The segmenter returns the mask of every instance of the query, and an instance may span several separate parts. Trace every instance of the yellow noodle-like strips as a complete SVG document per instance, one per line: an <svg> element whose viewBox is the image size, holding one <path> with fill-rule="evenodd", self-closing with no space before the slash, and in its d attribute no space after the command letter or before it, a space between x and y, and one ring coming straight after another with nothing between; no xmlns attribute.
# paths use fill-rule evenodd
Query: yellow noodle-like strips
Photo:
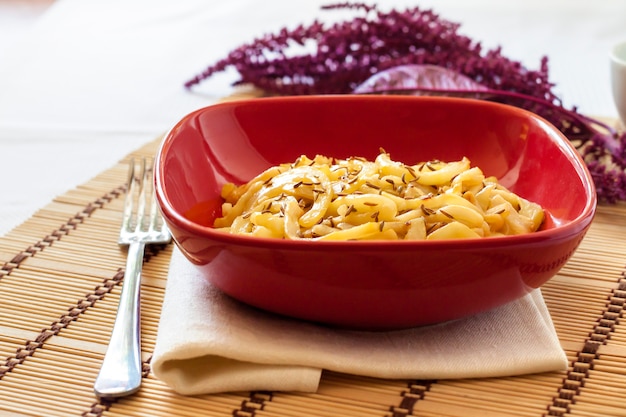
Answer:
<svg viewBox="0 0 626 417"><path fill-rule="evenodd" d="M545 216L541 207L518 196L500 185L495 177L486 177L478 167L472 167L468 158L453 162L429 161L410 166L393 160L382 150L373 162L357 157L338 159L318 155L313 160L303 155L291 164L284 164L268 169L249 182L239 186L229 183L222 188L222 217L215 220L214 227L228 233L288 239L335 240L366 240L379 239L428 240L485 237L529 233L538 230Z"/></svg>

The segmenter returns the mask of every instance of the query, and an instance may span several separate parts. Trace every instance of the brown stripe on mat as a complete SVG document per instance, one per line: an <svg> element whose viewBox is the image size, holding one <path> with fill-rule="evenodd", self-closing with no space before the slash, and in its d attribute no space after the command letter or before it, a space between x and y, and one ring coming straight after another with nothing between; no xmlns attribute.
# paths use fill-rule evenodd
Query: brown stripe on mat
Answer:
<svg viewBox="0 0 626 417"><path fill-rule="evenodd" d="M272 400L273 393L266 391L254 391L256 392L251 392L249 398L244 399L241 403L241 407L239 409L233 410L232 415L235 417L254 417L259 410L263 410L266 402Z"/></svg>
<svg viewBox="0 0 626 417"><path fill-rule="evenodd" d="M109 398L111 399L95 397L97 400L91 404L89 410L82 413L80 417L101 417L105 412L109 410L111 406L117 402L121 398ZM146 360L142 362L142 378L146 378L150 375L151 369L150 362L153 356L151 356Z"/></svg>
<svg viewBox="0 0 626 417"><path fill-rule="evenodd" d="M7 358L3 366L0 366L0 380L8 373L12 371L18 365L22 363L29 357L33 355L37 349L41 348L48 339L53 336L59 334L60 331L70 325L81 314L107 293L109 293L114 286L121 282L124 274L124 270L120 270L112 278L105 280L102 285L95 288L93 292L86 295L84 299L78 301L74 306L70 306L67 313L51 324L48 328L42 329L35 339L26 341L25 345L18 348L13 356Z"/></svg>
<svg viewBox="0 0 626 417"><path fill-rule="evenodd" d="M406 382L406 389L401 392L401 400L399 405L391 405L387 409L391 414L384 414L389 417L408 417L413 416L414 406L419 400L424 398L424 394L430 389L430 385L435 381L418 380ZM285 396L288 394L282 393L275 393L267 391L250 392L250 396L242 401L240 408L233 410L232 416L237 417L254 417L262 411L266 411L266 407L273 400L275 396ZM307 397L311 399L322 393L329 394L327 390L322 388L315 394L295 394L303 397ZM390 400L396 397L395 393L386 398ZM303 398L299 401L303 404L308 403ZM332 373L326 372L325 377ZM89 417L98 417L96 416L89 415ZM337 395L337 390L333 395ZM398 381L400 384L404 381ZM337 374L336 377L341 377Z"/></svg>
<svg viewBox="0 0 626 417"><path fill-rule="evenodd" d="M405 417L413 415L415 405L420 400L424 398L426 392L430 390L431 385L437 381L432 380L418 380L409 382L408 386L409 390L402 393L402 400L399 406L393 407L389 410L393 413L391 417Z"/></svg>
<svg viewBox="0 0 626 417"><path fill-rule="evenodd" d="M123 281L124 269L118 269L114 276L106 279L91 292L87 294L74 305L68 307L67 312L40 332L34 340L29 340L22 346L18 347L14 355L7 357L4 363L0 368L0 379L20 365L38 349L42 347L47 340L53 336L58 335L61 330L67 327L89 308L102 298ZM51 246L72 231L77 229L95 210L102 208L108 203L124 194L126 188L122 185L107 193L103 196L88 204L64 224L45 237L13 257L10 261L5 263L2 268L3 273L0 278L9 274L26 259L31 257ZM166 245L152 245L145 249L144 262L148 262L150 258L157 255ZM149 363L143 363L144 378L150 371Z"/></svg>
<svg viewBox="0 0 626 417"><path fill-rule="evenodd" d="M617 287L612 290L608 298L608 304L593 329L568 371L563 383L548 410L546 416L562 417L571 412L570 406L576 401L576 397L580 395L590 371L594 366L594 361L598 359L598 349L606 343L623 313L626 302L626 266L621 275Z"/></svg>
<svg viewBox="0 0 626 417"><path fill-rule="evenodd" d="M84 209L77 213L64 224L34 244L17 254L9 261L4 263L0 269L0 279L9 274L13 269L18 267L26 259L34 255L38 252L53 244L53 243L77 228L78 225L84 222L85 218L90 217L93 212L108 203L112 200L117 198L125 192L125 186L121 186L107 193L94 201L87 204Z"/></svg>
<svg viewBox="0 0 626 417"><path fill-rule="evenodd" d="M112 403L102 404L104 403L96 403L94 404L93 404L90 410L81 414L81 417L98 417L103 415L103 413L107 411L110 407Z"/></svg>
<svg viewBox="0 0 626 417"><path fill-rule="evenodd" d="M34 340L28 340L25 345L18 348L13 356L8 357L0 368L0 380L18 365L22 363L39 348L51 337L59 333L61 329L66 327L87 308L93 304L122 280L124 273L121 269L114 276L104 281L101 286L96 287L92 293L86 295L84 299L78 301L76 305L69 308L67 313L51 324L49 328L43 329ZM49 247L83 223L86 218L91 216L93 212L124 193L125 187L118 187L92 202L88 203L86 207L77 213L57 229L16 255L1 267L0 278L8 275L26 259L33 256Z"/></svg>

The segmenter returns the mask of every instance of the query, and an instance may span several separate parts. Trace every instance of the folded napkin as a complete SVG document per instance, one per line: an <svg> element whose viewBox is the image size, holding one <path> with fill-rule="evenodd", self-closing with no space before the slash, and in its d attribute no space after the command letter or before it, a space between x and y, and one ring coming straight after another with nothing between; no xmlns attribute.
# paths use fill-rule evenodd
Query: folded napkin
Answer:
<svg viewBox="0 0 626 417"><path fill-rule="evenodd" d="M266 390L315 392L323 369L352 374L384 378L425 379L469 378L514 375L567 369L567 362L540 291L536 290L523 298L493 310L466 318L434 325L396 331L382 332L355 331L332 328L287 318L252 308L225 295L205 281L176 248L172 257L152 365L154 375L180 394L189 395L234 391Z"/></svg>

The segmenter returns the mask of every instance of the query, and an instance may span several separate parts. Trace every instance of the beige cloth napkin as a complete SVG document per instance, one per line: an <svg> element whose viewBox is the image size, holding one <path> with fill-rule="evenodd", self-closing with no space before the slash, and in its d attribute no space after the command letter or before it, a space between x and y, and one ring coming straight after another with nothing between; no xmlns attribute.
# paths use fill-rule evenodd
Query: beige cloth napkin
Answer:
<svg viewBox="0 0 626 417"><path fill-rule="evenodd" d="M475 316L435 325L390 332L369 332L335 329L286 318L257 310L227 297L205 281L176 248L173 254L152 363L153 373L177 392L187 395L233 391L265 390L315 392L323 369L352 374L385 378L436 379L490 377L522 374L567 369L567 360L556 334L549 314L539 289L509 304Z"/></svg>

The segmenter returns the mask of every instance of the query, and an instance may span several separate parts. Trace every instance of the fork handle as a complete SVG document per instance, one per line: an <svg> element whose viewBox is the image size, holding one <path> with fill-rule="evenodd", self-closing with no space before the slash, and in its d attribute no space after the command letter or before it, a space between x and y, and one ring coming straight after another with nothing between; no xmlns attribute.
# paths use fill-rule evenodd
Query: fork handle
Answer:
<svg viewBox="0 0 626 417"><path fill-rule="evenodd" d="M94 385L94 391L100 397L108 398L124 396L135 392L140 388L142 375L141 368L140 323L140 306L139 297L143 259L145 244L141 242L132 242L129 247L125 272L118 310L110 340L100 371Z"/></svg>

